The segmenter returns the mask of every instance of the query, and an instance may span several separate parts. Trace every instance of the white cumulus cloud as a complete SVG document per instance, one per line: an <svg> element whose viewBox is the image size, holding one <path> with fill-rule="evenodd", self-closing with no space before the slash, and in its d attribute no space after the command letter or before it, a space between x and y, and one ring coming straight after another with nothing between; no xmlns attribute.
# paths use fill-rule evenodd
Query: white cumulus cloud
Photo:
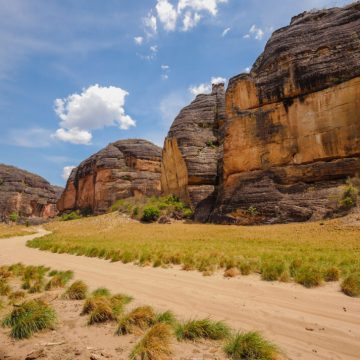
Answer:
<svg viewBox="0 0 360 360"><path fill-rule="evenodd" d="M221 3L227 3L227 0L179 0L178 5L178 11L180 12L185 9L189 8L195 11L206 11L210 13L211 15L216 16L218 11L218 5Z"/></svg>
<svg viewBox="0 0 360 360"><path fill-rule="evenodd" d="M178 15L173 5L167 0L158 0L156 6L157 15L160 21L163 25L165 30L168 31L174 31L176 27L176 24Z"/></svg>
<svg viewBox="0 0 360 360"><path fill-rule="evenodd" d="M204 83L194 86L190 86L189 88L189 92L194 96L196 96L200 94L207 94L211 93L212 89L212 85L214 85L222 83L226 83L226 79L222 77L212 77L210 83Z"/></svg>
<svg viewBox="0 0 360 360"><path fill-rule="evenodd" d="M248 33L245 36L244 34L244 38L249 39L249 38L253 38L260 41L261 40L262 40L265 34L265 31L262 29L258 27L254 24L250 29Z"/></svg>
<svg viewBox="0 0 360 360"><path fill-rule="evenodd" d="M213 85L223 83L225 84L226 83L226 79L222 77L212 77L211 80L211 84L215 84Z"/></svg>
<svg viewBox="0 0 360 360"><path fill-rule="evenodd" d="M112 86L108 87L102 87L96 84L85 89L79 94L73 94L63 99L55 99L55 111L60 119L60 127L53 136L60 140L77 144L90 144L92 137L91 130L100 129L104 127L117 125L121 129L125 130L132 126L135 126L135 122L130 116L125 113L124 104L125 106L125 98L128 94L128 92L120 88Z"/></svg>
<svg viewBox="0 0 360 360"><path fill-rule="evenodd" d="M193 13L189 11L187 11L184 16L183 21L183 26L182 30L185 31L187 31L191 29L196 26L201 19L201 17L197 12Z"/></svg>
<svg viewBox="0 0 360 360"><path fill-rule="evenodd" d="M157 18L150 12L144 19L143 17L143 22L145 26L145 30L147 35L150 37L156 34L157 32Z"/></svg>
<svg viewBox="0 0 360 360"><path fill-rule="evenodd" d="M70 176L73 169L77 167L74 166L66 166L63 168L62 177L66 182L68 180L69 176Z"/></svg>

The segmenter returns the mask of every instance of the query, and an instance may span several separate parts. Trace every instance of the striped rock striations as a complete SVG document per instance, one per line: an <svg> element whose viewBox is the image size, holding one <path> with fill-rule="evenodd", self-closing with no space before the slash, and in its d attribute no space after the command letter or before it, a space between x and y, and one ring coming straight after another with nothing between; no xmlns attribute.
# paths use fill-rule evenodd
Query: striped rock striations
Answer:
<svg viewBox="0 0 360 360"><path fill-rule="evenodd" d="M96 214L100 214L106 212L110 206L120 199L131 197L135 197L159 195L161 192L160 175L161 153L161 148L145 140L133 139L128 140L121 140L110 144L105 148L90 157L84 161L76 168L72 172L67 182L66 187L57 205L60 212L79 210Z"/></svg>
<svg viewBox="0 0 360 360"><path fill-rule="evenodd" d="M16 213L20 218L44 219L55 217L57 213L56 204L61 188L50 185L46 180L39 176L12 166L0 164L0 220L8 220L11 214Z"/></svg>
<svg viewBox="0 0 360 360"><path fill-rule="evenodd" d="M360 173L360 1L346 7L303 13L293 18L289 26L275 31L249 74L242 74L231 79L226 94L226 109L227 121L225 133L222 183L212 221L219 222L248 223L254 221L266 223L310 220L329 216L336 210L333 197L339 187L346 179Z"/></svg>

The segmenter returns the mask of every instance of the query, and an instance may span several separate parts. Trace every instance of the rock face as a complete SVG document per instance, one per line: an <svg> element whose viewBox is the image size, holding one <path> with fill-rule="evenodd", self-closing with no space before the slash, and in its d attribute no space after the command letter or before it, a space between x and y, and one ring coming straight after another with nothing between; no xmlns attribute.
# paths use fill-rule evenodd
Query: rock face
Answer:
<svg viewBox="0 0 360 360"><path fill-rule="evenodd" d="M75 210L80 210L97 214L104 213L117 200L134 196L148 196L159 195L161 191L160 176L161 148L147 141L135 139L136 140L123 140L112 143L102 150L85 160L76 168L72 172L69 178L65 189L58 203L58 208L60 212Z"/></svg>
<svg viewBox="0 0 360 360"><path fill-rule="evenodd" d="M348 6L301 14L293 18L290 25L274 32L265 49L254 65L250 74L242 74L231 79L226 94L226 107L227 123L225 133L222 183L212 221L242 223L256 221L270 223L276 222L299 221L321 218L334 212L334 203L331 199L337 187L350 177L360 172L360 1Z"/></svg>
<svg viewBox="0 0 360 360"><path fill-rule="evenodd" d="M194 209L197 220L206 221L209 216L216 198L217 188L221 171L223 129L225 118L225 97L224 84L213 85L212 94L198 95L193 102L182 110L173 123L165 140L162 157L161 180L162 188L164 193L177 195Z"/></svg>
<svg viewBox="0 0 360 360"><path fill-rule="evenodd" d="M56 216L57 212L56 205L60 188L52 186L44 179L39 176L12 166L0 164L0 220L7 220L12 213L17 213L19 217L28 218L32 218L47 219Z"/></svg>

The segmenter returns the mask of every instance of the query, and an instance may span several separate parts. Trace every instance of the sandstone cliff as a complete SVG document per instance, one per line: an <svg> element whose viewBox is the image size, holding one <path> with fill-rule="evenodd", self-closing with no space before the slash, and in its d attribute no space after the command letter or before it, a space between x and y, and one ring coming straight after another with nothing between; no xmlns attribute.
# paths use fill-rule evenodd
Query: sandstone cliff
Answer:
<svg viewBox="0 0 360 360"><path fill-rule="evenodd" d="M97 214L105 212L117 200L134 196L148 196L159 195L161 191L160 176L161 148L145 140L121 140L110 144L105 148L90 157L81 163L77 168L73 170L69 178L65 189L58 203L58 208L60 212L76 210L88 211Z"/></svg>
<svg viewBox="0 0 360 360"><path fill-rule="evenodd" d="M301 221L329 216L335 209L332 198L337 188L348 177L353 176L360 171L360 1L343 8L336 8L301 14L293 18L290 25L274 32L265 49L254 65L250 74L242 74L231 79L226 94L226 108L227 122L224 141L224 159L222 185L212 219L218 222L271 222Z"/></svg>
<svg viewBox="0 0 360 360"><path fill-rule="evenodd" d="M56 207L56 203L59 193L59 187L52 187L46 180L39 176L12 166L0 164L0 220L7 220L12 213L17 213L19 217L47 219L56 216L57 212Z"/></svg>
<svg viewBox="0 0 360 360"><path fill-rule="evenodd" d="M193 102L182 110L173 123L165 140L162 157L162 163L161 180L163 192L167 194L174 194L178 196L195 210L196 219L203 221L207 220L214 204L219 177L221 173L222 148L222 134L225 117L225 99L224 84L213 85L212 94L198 95Z"/></svg>

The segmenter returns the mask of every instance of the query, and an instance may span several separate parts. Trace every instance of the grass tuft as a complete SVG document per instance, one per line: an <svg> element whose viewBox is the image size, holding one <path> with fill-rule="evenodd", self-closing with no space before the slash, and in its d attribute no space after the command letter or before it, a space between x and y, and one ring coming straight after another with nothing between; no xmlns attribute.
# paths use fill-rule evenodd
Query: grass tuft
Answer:
<svg viewBox="0 0 360 360"><path fill-rule="evenodd" d="M123 335L135 333L139 330L146 330L154 324L156 319L156 315L152 307L148 306L143 306L136 308L126 315L125 315L119 320L119 324L118 328L116 332L117 335Z"/></svg>
<svg viewBox="0 0 360 360"><path fill-rule="evenodd" d="M53 289L65 287L66 284L72 279L74 275L72 271L70 271L60 272L58 271L52 275L50 275L52 272L48 275L52 276L48 283L46 284L45 289L46 290L51 290Z"/></svg>
<svg viewBox="0 0 360 360"><path fill-rule="evenodd" d="M351 274L343 280L342 284L341 285L342 292L349 296L354 297L360 297L360 272L356 272L356 273Z"/></svg>
<svg viewBox="0 0 360 360"><path fill-rule="evenodd" d="M138 359L145 360L167 360L171 359L171 351L170 347L171 343L171 327L166 324L160 323L155 325L149 330L146 333L130 354L129 359L132 360Z"/></svg>
<svg viewBox="0 0 360 360"><path fill-rule="evenodd" d="M94 297L100 297L98 296L104 297L102 296L106 297L110 297L111 295L111 293L107 288L101 287L93 291L91 295Z"/></svg>
<svg viewBox="0 0 360 360"><path fill-rule="evenodd" d="M72 300L83 300L86 298L88 291L88 287L83 281L79 280L73 283L66 291L64 295L65 298Z"/></svg>
<svg viewBox="0 0 360 360"><path fill-rule="evenodd" d="M226 338L230 336L231 331L228 325L221 321L215 321L208 319L203 319L201 320L190 320L186 322L177 325L175 330L176 336L178 340L193 340L202 339L221 340Z"/></svg>
<svg viewBox="0 0 360 360"><path fill-rule="evenodd" d="M232 278L237 276L240 275L240 272L238 268L234 267L231 268L226 270L225 269L224 276L224 277L228 278Z"/></svg>
<svg viewBox="0 0 360 360"><path fill-rule="evenodd" d="M239 333L230 338L224 347L224 351L230 359L237 360L275 360L279 359L279 353L277 347L270 342L264 339L259 333L255 332L250 332L248 333Z"/></svg>
<svg viewBox="0 0 360 360"><path fill-rule="evenodd" d="M326 269L323 276L325 281L328 282L338 281L340 278L340 272L339 268L335 267L331 267L327 269Z"/></svg>
<svg viewBox="0 0 360 360"><path fill-rule="evenodd" d="M307 266L305 267L301 267L297 272L295 276L295 281L300 284L307 288L311 288L316 287L321 285L323 278L322 272L316 267L311 266Z"/></svg>
<svg viewBox="0 0 360 360"><path fill-rule="evenodd" d="M275 261L275 262L264 263L261 267L261 278L266 281L274 281L279 280L281 276L286 270L285 264L280 262Z"/></svg>
<svg viewBox="0 0 360 360"><path fill-rule="evenodd" d="M19 306L14 308L10 314L3 320L3 326L7 327L11 327L11 337L18 339L23 339L31 337L35 333L45 329L53 328L56 321L56 313L50 306L39 300L31 300L23 303Z"/></svg>
<svg viewBox="0 0 360 360"><path fill-rule="evenodd" d="M162 323L170 325L175 325L177 322L176 315L175 317L174 313L168 310L168 311L157 313L155 319L155 323Z"/></svg>
<svg viewBox="0 0 360 360"><path fill-rule="evenodd" d="M6 296L10 294L11 292L11 288L6 279L2 278L0 278L0 296Z"/></svg>
<svg viewBox="0 0 360 360"><path fill-rule="evenodd" d="M91 311L90 316L88 323L90 325L92 325L96 323L103 323L111 320L115 320L116 318L113 313L113 311L110 303L108 299L106 298L96 298L96 303L94 309Z"/></svg>

